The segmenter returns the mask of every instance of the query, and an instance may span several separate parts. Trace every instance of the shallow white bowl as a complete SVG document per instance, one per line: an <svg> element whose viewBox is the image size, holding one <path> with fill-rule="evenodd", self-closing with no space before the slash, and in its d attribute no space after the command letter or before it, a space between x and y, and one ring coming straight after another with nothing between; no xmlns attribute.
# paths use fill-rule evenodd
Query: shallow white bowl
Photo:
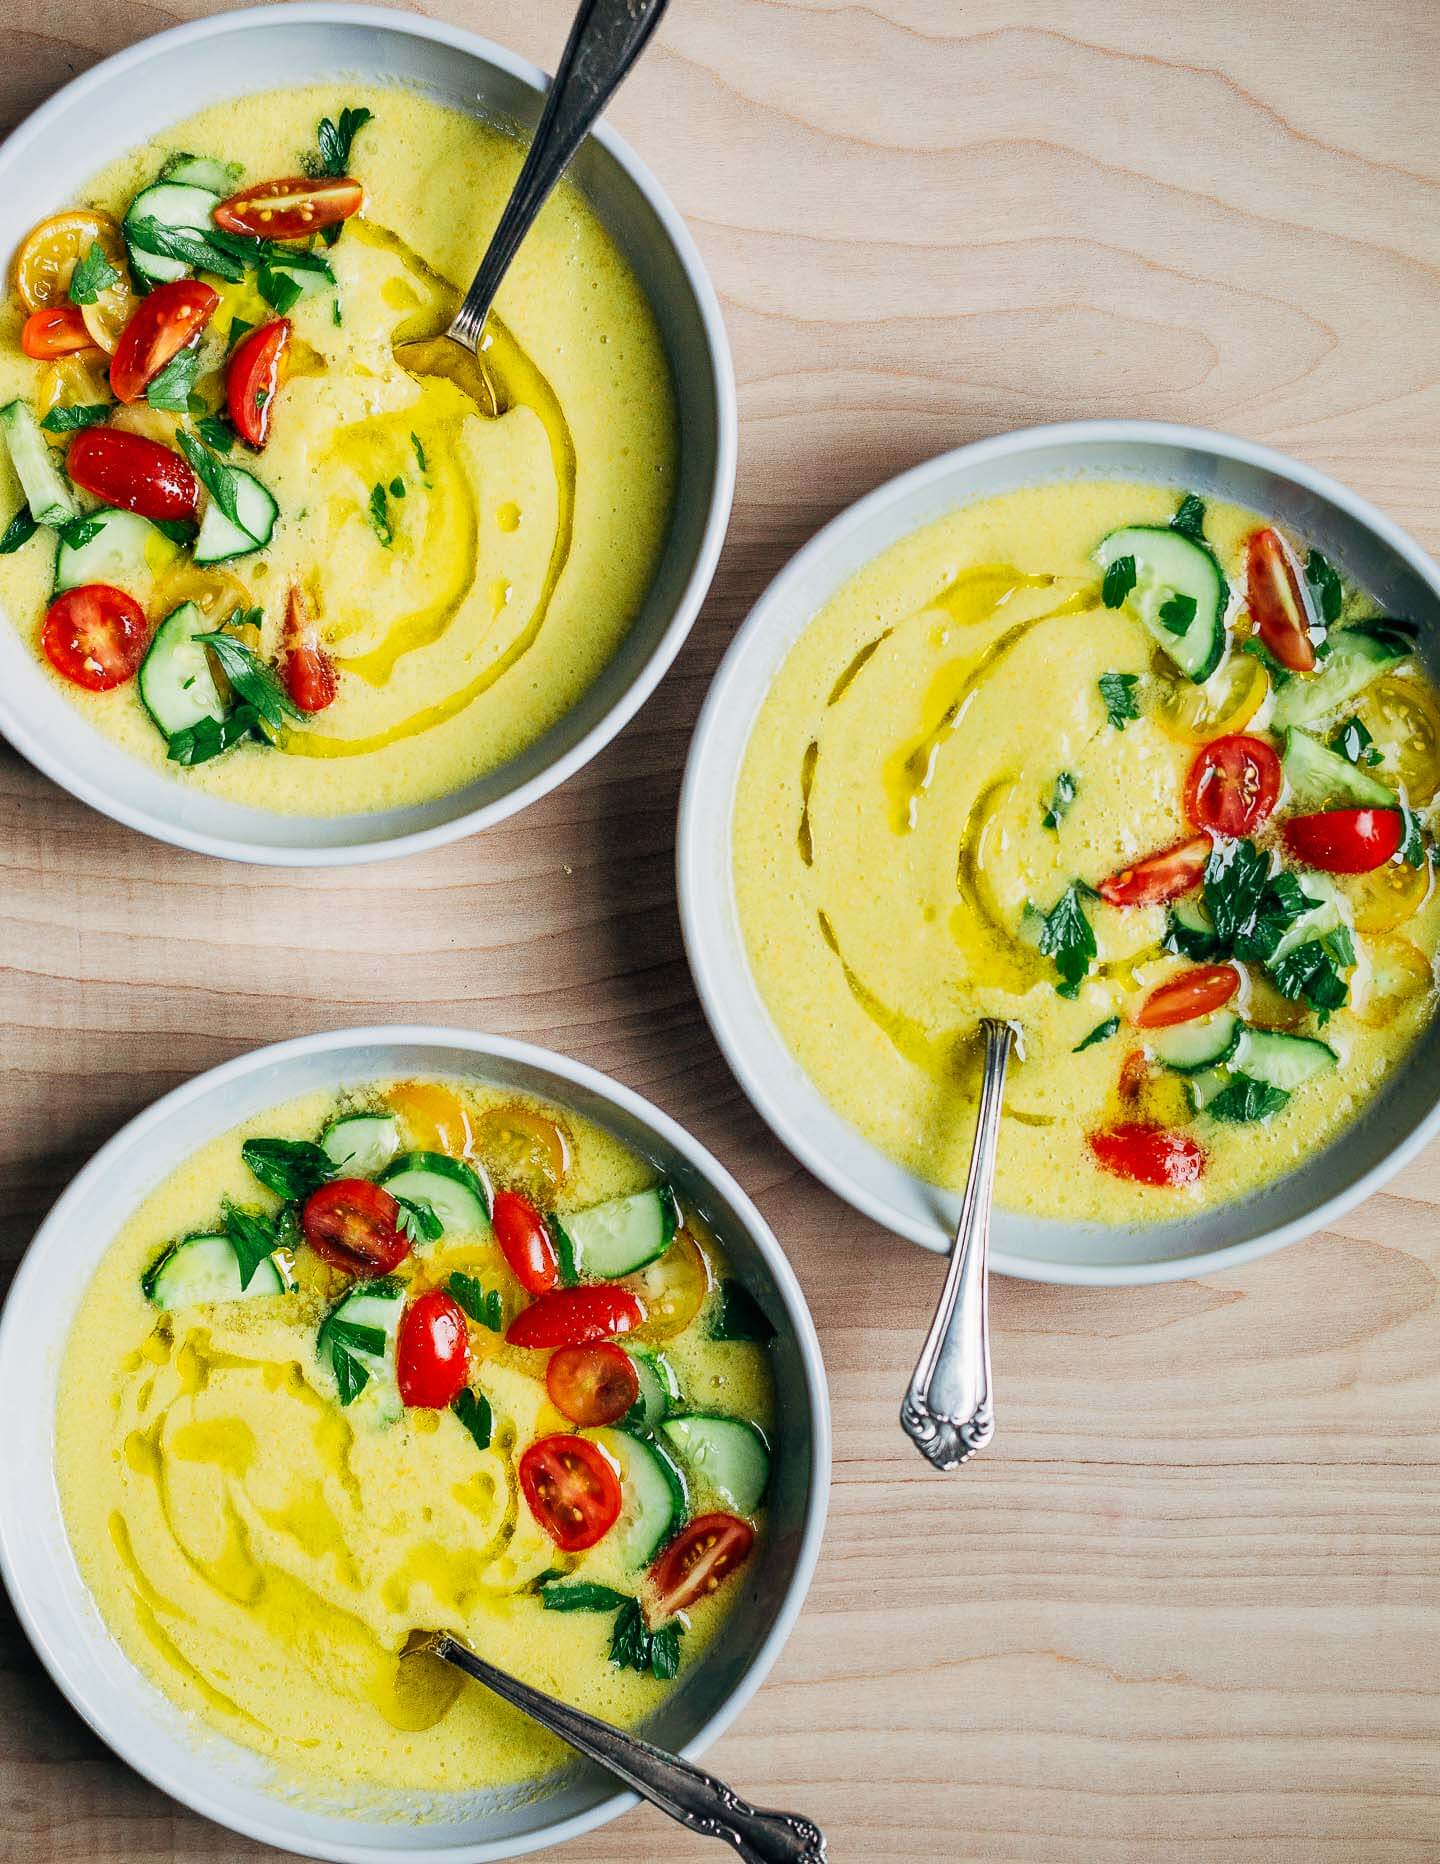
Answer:
<svg viewBox="0 0 1440 1864"><path fill-rule="evenodd" d="M682 789L678 854L679 897L687 954L712 1030L745 1092L784 1144L830 1188L881 1224L933 1250L949 1250L960 1199L905 1170L860 1136L822 1097L784 1043L755 987L739 926L732 880L731 825L736 784L753 722L782 661L811 618L852 575L898 540L968 502L1046 481L1076 477L1152 481L1238 503L1290 525L1392 610L1421 622L1431 663L1440 651L1440 570L1400 528L1338 483L1267 448L1206 430L1157 423L1105 421L1045 426L1013 432L955 450L887 483L839 516L798 553L758 601L719 668L696 729ZM1366 1115L1305 1167L1247 1199L1178 1221L1126 1228L996 1213L991 1262L997 1272L1050 1282L1113 1285L1168 1280L1233 1266L1310 1233L1355 1204L1410 1158L1440 1127L1440 1084L1432 1029Z"/></svg>
<svg viewBox="0 0 1440 1864"><path fill-rule="evenodd" d="M54 1477L54 1416L59 1368L74 1313L105 1248L136 1205L199 1147L253 1115L313 1090L339 1090L388 1076L465 1076L547 1098L597 1122L656 1165L710 1221L737 1271L781 1325L772 1351L780 1422L766 1538L741 1580L746 1592L726 1634L683 1677L645 1732L670 1749L696 1756L725 1730L763 1680L800 1611L818 1553L828 1498L830 1451L828 1398L821 1353L803 1294L774 1235L739 1186L707 1151L651 1103L588 1067L528 1044L454 1029L398 1026L313 1035L259 1050L203 1074L155 1103L101 1148L61 1196L29 1247L0 1320L0 1413L13 1421L0 1469L0 1572L24 1628L54 1680L97 1733L138 1771L188 1806L248 1836L306 1856L368 1864L416 1855L443 1864L489 1864L586 1832L636 1804L635 1796L585 1764L566 1771L552 1792L528 1803L516 1792L314 1810L268 1789L269 1763L217 1734L202 1732L135 1670L105 1629L71 1554Z"/></svg>
<svg viewBox="0 0 1440 1864"><path fill-rule="evenodd" d="M681 441L680 468L670 535L649 594L620 650L571 712L515 759L456 793L427 803L346 818L284 816L207 796L125 754L80 716L43 672L16 628L0 615L0 732L43 772L91 806L144 833L210 855L271 864L332 865L394 856L441 844L500 821L557 786L602 749L647 699L683 644L711 581L729 516L735 476L735 390L732 364L718 301L687 229L652 175L617 134L601 124L581 149L570 173L635 270L657 317L674 375ZM217 101L272 88L355 79L411 84L447 103L529 134L538 119L546 75L497 45L441 21L367 6L304 3L217 14L148 39L85 72L27 119L0 151L0 261L7 275L15 249L35 222L64 204L101 166L181 118ZM490 229L476 226L476 264Z"/></svg>

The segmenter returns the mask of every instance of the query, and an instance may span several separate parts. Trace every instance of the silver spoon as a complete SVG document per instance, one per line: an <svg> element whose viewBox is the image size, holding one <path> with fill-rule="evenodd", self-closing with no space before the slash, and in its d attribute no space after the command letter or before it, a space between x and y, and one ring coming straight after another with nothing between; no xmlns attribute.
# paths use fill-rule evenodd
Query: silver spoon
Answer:
<svg viewBox="0 0 1440 1864"><path fill-rule="evenodd" d="M901 1426L927 1459L939 1470L956 1469L988 1444L994 1433L988 1311L988 1250L996 1155L1007 1065L1017 1032L1011 1023L984 1018L985 1053L974 1142L958 1224L940 1302L900 1411Z"/></svg>
<svg viewBox="0 0 1440 1864"><path fill-rule="evenodd" d="M565 1704L488 1663L447 1633L415 1632L406 1648L406 1655L429 1653L454 1665L626 1783L647 1800L695 1833L726 1840L747 1864L826 1864L826 1841L816 1824L800 1815L756 1808L739 1798L726 1784L681 1758Z"/></svg>

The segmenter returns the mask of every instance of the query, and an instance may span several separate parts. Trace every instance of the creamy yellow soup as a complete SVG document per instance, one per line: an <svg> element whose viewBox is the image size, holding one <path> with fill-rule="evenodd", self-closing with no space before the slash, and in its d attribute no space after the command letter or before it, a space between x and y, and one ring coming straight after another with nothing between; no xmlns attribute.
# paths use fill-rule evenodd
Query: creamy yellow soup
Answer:
<svg viewBox="0 0 1440 1864"><path fill-rule="evenodd" d="M634 1599L648 1583L621 1547L634 1499L627 1489L621 1522L586 1552L561 1552L533 1514L517 1480L517 1460L535 1440L578 1429L549 1399L546 1353L515 1347L485 1324L469 1324L470 1389L491 1407L490 1445L484 1449L453 1408L386 1412L377 1379L345 1404L319 1324L354 1284L300 1243L290 1255L294 1291L156 1311L141 1278L175 1239L217 1229L228 1206L273 1216L278 1205L241 1160L245 1138L312 1139L339 1110L393 1111L403 1143L484 1164L491 1179L568 1213L652 1185L654 1170L603 1131L571 1113L458 1081L377 1084L337 1105L320 1094L283 1106L214 1141L173 1174L124 1223L84 1295L65 1353L57 1412L57 1478L74 1553L108 1628L132 1661L185 1712L276 1763L277 1783L321 1797L339 1786L440 1793L538 1780L566 1760L569 1751L431 1655L401 1655L412 1631L448 1630L517 1676L614 1723L633 1726L652 1713L674 1682L610 1661L617 1609L547 1609L547 1589L585 1582ZM674 1374L673 1410L741 1417L774 1441L773 1391L766 1348L716 1320L732 1290L722 1250L692 1209L671 1248L637 1278L647 1323L628 1340ZM417 1242L398 1270L406 1300L461 1273L498 1298L505 1326L528 1302L491 1234ZM744 1592L743 1570L679 1616L679 1678L701 1661ZM707 1293L677 1331L660 1298L680 1251L698 1252ZM728 1505L705 1470L675 1456L690 1518ZM747 1517L763 1536L763 1508Z"/></svg>
<svg viewBox="0 0 1440 1864"><path fill-rule="evenodd" d="M263 609L258 651L273 664L281 656L288 590L303 590L339 676L335 703L280 732L277 750L254 740L182 770L141 703L136 683L97 694L60 682L84 715L133 755L217 796L277 812L340 814L412 804L450 793L516 756L569 712L613 656L645 599L667 532L678 455L674 398L663 342L639 282L580 192L562 183L507 273L486 333L488 383L479 401L444 373L461 352L449 343L403 366L395 346L442 331L471 277L524 155L510 135L407 89L344 85L281 91L226 102L189 119L99 173L81 202L117 218L169 155L182 150L241 165L242 185L298 173L321 120L354 106L374 112L354 142L350 170L365 186L365 207L321 253L336 280L293 305L290 355L263 453L237 447L223 457L260 477L280 507L271 543L208 572L157 532L127 586L155 623L185 599L197 599L217 626L237 609ZM53 364L28 360L18 346L24 308L13 292L0 318L0 403L21 396L37 409L110 401L105 358L94 351ZM239 284L213 278L222 300L203 337L197 392L211 413L223 407L227 345L236 319L256 326L274 317L250 271ZM0 559L0 605L36 648L56 566L53 531ZM118 418L169 445L179 417L143 408ZM0 528L18 506L19 489L8 462L0 466Z"/></svg>
<svg viewBox="0 0 1440 1864"><path fill-rule="evenodd" d="M1247 1028L1307 1036L1330 1048L1337 1061L1252 1119L1223 1119L1196 1108L1197 1080L1159 1062L1155 1031L1133 1025L1146 996L1192 963L1172 945L1171 906L1109 904L1084 890L1195 833L1183 807L1186 774L1206 741L1245 731L1280 750L1275 665L1244 649L1245 540L1265 521L1233 507L1209 504L1203 533L1231 588L1224 659L1200 686L1183 676L1128 602L1107 607L1094 551L1108 533L1129 525L1168 526L1180 495L1157 485L1079 482L1045 485L973 504L896 544L847 584L806 627L779 673L754 725L733 807L734 886L753 975L781 1035L829 1102L881 1150L936 1184L962 1181L973 1123L979 1017L1013 1018L1024 1034L1008 1083L999 1155L998 1201L1019 1212L1126 1223L1179 1214L1250 1191L1299 1164L1362 1112L1431 1017L1440 919L1428 857L1361 876L1331 875L1335 922L1354 936L1353 962L1336 964L1347 999L1329 1018L1280 992L1265 965L1245 964L1230 1008ZM1324 742L1351 718L1368 726L1365 771L1405 796L1423 824L1440 781L1440 720L1433 691L1412 654L1308 731ZM1139 1185L1100 1167L1092 1136L1125 1123L1180 1133L1203 1154L1203 1170L1186 1185ZM1073 882L1097 950L1072 997L1036 930ZM1119 674L1139 716L1111 722L1101 677ZM1288 781L1278 812L1256 834L1260 851L1283 848L1283 822L1293 810ZM1350 590L1339 628L1374 609Z"/></svg>

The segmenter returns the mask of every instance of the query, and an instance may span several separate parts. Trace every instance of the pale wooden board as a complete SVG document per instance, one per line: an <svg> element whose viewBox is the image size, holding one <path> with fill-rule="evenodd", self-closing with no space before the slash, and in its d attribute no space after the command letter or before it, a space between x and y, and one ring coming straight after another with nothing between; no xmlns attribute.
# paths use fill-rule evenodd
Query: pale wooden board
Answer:
<svg viewBox="0 0 1440 1864"><path fill-rule="evenodd" d="M227 868L138 839L70 802L9 753L0 753L0 1215L5 1256L15 1258L66 1175L119 1123L184 1076L266 1039L353 1022L423 1016L535 1038L618 1074L688 1124L736 1170L790 1248L815 1311L833 1380L837 1469L828 1540L807 1610L773 1677L712 1759L747 1792L818 1815L836 1860L1025 1859L1071 1864L1418 1860L1440 1856L1440 1528L1436 1521L1440 1154L1433 1150L1340 1229L1238 1274L1128 1294L1002 1284L995 1293L1001 1422L995 1449L963 1477L932 1477L897 1433L895 1406L937 1283L938 1263L854 1216L796 1168L743 1102L706 1031L680 952L671 867L673 814L686 738L718 656L761 586L820 521L893 472L955 442L1053 417L1141 414L1217 425L1276 444L1358 486L1434 548L1440 456L1440 13L1431 0L1111 0L675 0L662 34L613 113L689 218L724 298L741 383L742 443L737 515L711 601L678 667L620 742L562 791L498 830L427 858L326 876ZM19 1863L257 1858L263 1852L174 1807L109 1756L61 1703L6 1613L0 1621L0 1854ZM184 15L134 0L11 0L0 67L0 119L12 121L85 65ZM451 0L444 13L550 64L564 38L569 0ZM719 1856L644 1810L564 1852L575 1864Z"/></svg>

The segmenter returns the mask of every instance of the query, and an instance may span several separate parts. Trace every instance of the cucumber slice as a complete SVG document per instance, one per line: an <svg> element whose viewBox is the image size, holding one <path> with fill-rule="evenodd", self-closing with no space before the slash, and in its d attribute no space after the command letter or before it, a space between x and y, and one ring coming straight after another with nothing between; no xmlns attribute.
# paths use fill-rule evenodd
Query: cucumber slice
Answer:
<svg viewBox="0 0 1440 1864"><path fill-rule="evenodd" d="M110 509L96 513L91 521L101 527L89 541L75 548L61 538L57 555L54 588L57 593L88 583L104 583L130 591L151 576L147 547L159 535L149 521L130 511Z"/></svg>
<svg viewBox="0 0 1440 1864"><path fill-rule="evenodd" d="M222 162L214 158L196 156L185 152L178 152L167 159L161 168L159 180L163 182L203 189L218 196L230 195L243 172L240 164Z"/></svg>
<svg viewBox="0 0 1440 1864"><path fill-rule="evenodd" d="M623 1348L634 1364L639 1384L639 1396L623 1421L628 1429L653 1431L658 1428L680 1397L680 1388L676 1372L663 1354Z"/></svg>
<svg viewBox="0 0 1440 1864"><path fill-rule="evenodd" d="M1228 1085L1231 1078L1230 1069L1219 1067L1188 1076L1185 1083L1186 1095L1192 1111L1198 1114Z"/></svg>
<svg viewBox="0 0 1440 1864"><path fill-rule="evenodd" d="M472 1166L441 1153L420 1151L402 1154L382 1175L380 1181L392 1195L429 1206L441 1223L446 1234L489 1235L490 1194L488 1185Z"/></svg>
<svg viewBox="0 0 1440 1864"><path fill-rule="evenodd" d="M0 408L0 427L17 477L33 518L38 524L59 525L79 515L79 506L73 492L57 465L33 411L25 402L17 399Z"/></svg>
<svg viewBox="0 0 1440 1864"><path fill-rule="evenodd" d="M605 1428L581 1433L609 1453L619 1467L623 1495L622 1512L616 1527L623 1562L632 1570L646 1565L681 1524L689 1503L684 1477L669 1453L653 1438L636 1436L624 1430Z"/></svg>
<svg viewBox="0 0 1440 1864"><path fill-rule="evenodd" d="M1271 963L1301 945L1349 923L1349 910L1343 896L1329 876L1316 870L1302 869L1295 874L1303 891L1315 904L1295 921L1282 937L1270 959Z"/></svg>
<svg viewBox="0 0 1440 1864"><path fill-rule="evenodd" d="M234 467L226 469L235 487L238 522L232 522L211 497L192 550L196 563L222 562L263 548L270 542L278 516L278 505L266 487L250 473Z"/></svg>
<svg viewBox="0 0 1440 1864"><path fill-rule="evenodd" d="M403 1283L386 1279L352 1288L328 1311L316 1335L316 1350L323 1364L340 1382L336 1366L337 1351L349 1356L365 1373L365 1383L347 1408L358 1410L361 1406L377 1423L390 1423L401 1417L404 1407L399 1395L395 1369L395 1343L405 1306ZM345 1336L336 1323L374 1331L384 1336L384 1348L377 1353Z"/></svg>
<svg viewBox="0 0 1440 1864"><path fill-rule="evenodd" d="M286 1291L287 1282L274 1258L267 1258L256 1267L247 1286L241 1289L239 1263L230 1239L222 1234L195 1235L172 1246L142 1279L142 1290L155 1307L165 1310L278 1294Z"/></svg>
<svg viewBox="0 0 1440 1864"><path fill-rule="evenodd" d="M1236 1070L1274 1087L1290 1092L1319 1075L1332 1071L1338 1063L1338 1054L1328 1044L1315 1038L1252 1029L1246 1031L1232 1066Z"/></svg>
<svg viewBox="0 0 1440 1864"><path fill-rule="evenodd" d="M152 219L167 227L209 234L213 227L212 213L222 197L217 191L176 181L162 181L141 190L130 203L122 222L131 267L141 278L154 282L171 281L185 276L193 269L182 260L141 250L130 238L131 230L143 220Z"/></svg>
<svg viewBox="0 0 1440 1864"><path fill-rule="evenodd" d="M1324 718L1355 697L1383 673L1407 657L1407 652L1358 630L1345 629L1328 634L1330 653L1314 674L1294 676L1276 695L1272 716L1273 727L1278 730Z"/></svg>
<svg viewBox="0 0 1440 1864"><path fill-rule="evenodd" d="M1139 619L1175 664L1197 684L1206 681L1219 665L1224 650L1228 586L1216 558L1206 545L1168 527L1134 525L1111 533L1098 545L1092 559L1104 569L1122 557L1134 557L1137 581L1125 604ZM1188 598L1195 603L1194 616L1182 634L1174 633L1160 618L1160 610L1175 596Z"/></svg>
<svg viewBox="0 0 1440 1864"><path fill-rule="evenodd" d="M1396 795L1386 785L1293 725L1286 730L1282 766L1290 791L1289 800L1297 809L1319 811L1336 807L1399 807Z"/></svg>
<svg viewBox="0 0 1440 1864"><path fill-rule="evenodd" d="M745 1420L713 1414L689 1414L670 1418L661 1429L692 1474L706 1482L725 1505L740 1515L753 1515L762 1502L770 1474L770 1452L764 1437L757 1427Z"/></svg>
<svg viewBox="0 0 1440 1864"><path fill-rule="evenodd" d="M602 1280L610 1280L638 1270L659 1257L670 1246L680 1222L679 1202L668 1183L648 1190L563 1215L561 1221L574 1249L576 1274Z"/></svg>
<svg viewBox="0 0 1440 1864"><path fill-rule="evenodd" d="M1148 1041L1152 1051L1165 1066L1179 1073L1192 1074L1221 1065L1232 1057L1241 1041L1242 1025L1238 1016L1230 1010L1221 1010L1207 1017L1155 1031Z"/></svg>
<svg viewBox="0 0 1440 1864"><path fill-rule="evenodd" d="M208 717L219 721L227 711L217 687L206 648L193 638L210 630L211 626L196 603L184 602L161 622L141 664L137 681L140 697L159 730L168 738Z"/></svg>
<svg viewBox="0 0 1440 1864"><path fill-rule="evenodd" d="M356 1114L342 1117L331 1123L320 1136L319 1145L339 1171L350 1176L374 1177L391 1161L399 1149L399 1124L393 1115Z"/></svg>

